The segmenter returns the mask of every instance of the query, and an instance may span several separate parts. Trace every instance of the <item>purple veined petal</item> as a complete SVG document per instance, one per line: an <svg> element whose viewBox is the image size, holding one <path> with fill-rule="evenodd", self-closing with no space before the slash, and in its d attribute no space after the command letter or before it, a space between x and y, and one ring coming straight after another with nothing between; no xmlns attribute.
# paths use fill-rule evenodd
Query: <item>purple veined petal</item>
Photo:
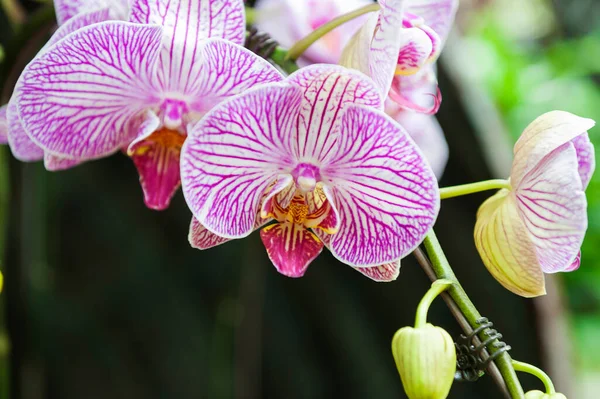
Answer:
<svg viewBox="0 0 600 399"><path fill-rule="evenodd" d="M442 129L437 120L434 116L410 111L401 110L394 112L388 112L389 115L402 126L408 132L422 152L438 179L442 176L449 157L449 148Z"/></svg>
<svg viewBox="0 0 600 399"><path fill-rule="evenodd" d="M271 187L266 190L266 193L262 202L259 218L265 219L271 217L274 213L273 201L277 200L280 205L284 208L288 206L294 196L295 190L295 186L291 183L293 183L292 175L286 174L277 177L276 181Z"/></svg>
<svg viewBox="0 0 600 399"><path fill-rule="evenodd" d="M442 43L445 42L454 21L457 9L459 4L459 0L409 0L406 5L406 11L416 15L424 19L426 25L430 27L438 34L441 39Z"/></svg>
<svg viewBox="0 0 600 399"><path fill-rule="evenodd" d="M199 60L194 66L193 74L189 78L185 78L183 92L192 98L189 102L192 110L201 113L205 113L222 100L241 93L259 84L272 83L283 80L283 76L277 69L264 59L242 47L221 39L204 40L198 52Z"/></svg>
<svg viewBox="0 0 600 399"><path fill-rule="evenodd" d="M7 144L8 142L8 122L6 112L7 114L7 109L8 105L7 104L0 107L0 144Z"/></svg>
<svg viewBox="0 0 600 399"><path fill-rule="evenodd" d="M436 178L417 146L406 132L389 117L381 112L358 106L349 106L342 117L342 130L334 153L321 169L324 183L332 188L335 196L335 204L340 213L341 223L339 231L331 237L331 253L343 262L355 267L373 266L393 262L405 256L417 247L434 224L439 210L440 201Z"/></svg>
<svg viewBox="0 0 600 399"><path fill-rule="evenodd" d="M129 21L144 24L155 24L163 26L165 38L163 42L165 47L160 56L159 82L163 91L179 91L194 74L202 40L210 38L221 38L242 46L245 40L245 14L244 5L241 0L133 0L132 11Z"/></svg>
<svg viewBox="0 0 600 399"><path fill-rule="evenodd" d="M591 179L595 169L595 154L594 147L590 140L587 132L575 138L572 142L576 150L578 161L578 169L584 190L586 189Z"/></svg>
<svg viewBox="0 0 600 399"><path fill-rule="evenodd" d="M43 159L44 151L29 138L18 115L17 105L15 99L18 93L19 82L18 81L15 90L7 106L6 112L8 125L7 140L12 153L15 158L24 162L35 162Z"/></svg>
<svg viewBox="0 0 600 399"><path fill-rule="evenodd" d="M64 170L69 169L80 164L85 161L73 159L63 158L47 153L45 153L43 157L44 165L45 169L49 171L60 171Z"/></svg>
<svg viewBox="0 0 600 399"><path fill-rule="evenodd" d="M395 72L396 75L411 75L417 73L429 59L433 51L433 44L429 36L422 30L418 28L407 28L402 31L401 44L397 60L397 64Z"/></svg>
<svg viewBox="0 0 600 399"><path fill-rule="evenodd" d="M192 247L198 249L203 250L211 248L222 244L226 242L230 241L230 239L219 236L213 233L208 230L194 217L192 217L188 237L189 242Z"/></svg>
<svg viewBox="0 0 600 399"><path fill-rule="evenodd" d="M581 251L579 251L576 257L569 267L562 271L567 272L571 272L575 271L579 269L581 264Z"/></svg>
<svg viewBox="0 0 600 399"><path fill-rule="evenodd" d="M402 108L416 112L431 115L435 114L439 109L442 100L440 91L437 85L437 80L434 68L433 66L426 66L414 75L406 76L395 75L389 95L390 99Z"/></svg>
<svg viewBox="0 0 600 399"><path fill-rule="evenodd" d="M276 223L263 228L260 235L269 257L276 268L283 275L294 278L302 277L310 264L321 252L324 245L316 235L299 224L286 221L282 223Z"/></svg>
<svg viewBox="0 0 600 399"><path fill-rule="evenodd" d="M92 11L83 11L73 16L60 26L40 51L39 54L43 53L53 45L71 33L84 27L97 23L109 20L111 19L111 11L107 8L103 8L101 9L96 9Z"/></svg>
<svg viewBox="0 0 600 399"><path fill-rule="evenodd" d="M355 268L355 270L359 272L365 276L377 282L388 282L395 281L399 275L400 269L400 260L385 264L379 266L363 268Z"/></svg>
<svg viewBox="0 0 600 399"><path fill-rule="evenodd" d="M524 177L514 192L520 214L535 246L542 270L547 273L563 271L570 266L580 250L588 223L587 214L587 202L578 172L577 154L572 143L566 143L547 156L532 170Z"/></svg>
<svg viewBox="0 0 600 399"><path fill-rule="evenodd" d="M522 179L544 159L549 154L564 144L570 142L590 129L596 124L593 120L579 117L570 113L562 111L553 111L542 115L532 122L524 131L514 147L514 158L511 173L511 183L514 187L518 187Z"/></svg>
<svg viewBox="0 0 600 399"><path fill-rule="evenodd" d="M104 8L110 10L111 19L125 19L129 13L129 0L54 0L54 5L56 16L59 26L67 23L71 19L79 14L88 12L91 10Z"/></svg>
<svg viewBox="0 0 600 399"><path fill-rule="evenodd" d="M352 104L357 104L379 109L383 108L382 99L373 81L363 74L359 72L339 66L320 64L303 68L288 77L288 82L299 87L304 93L300 116L297 123L296 134L294 146L298 159L323 160L334 148L341 124L339 122L344 108Z"/></svg>
<svg viewBox="0 0 600 399"><path fill-rule="evenodd" d="M403 11L406 0L380 0L381 11L377 15L371 17L363 27L353 38L342 54L340 64L350 68L357 69L373 78L380 93L385 97L389 92L395 72L403 34Z"/></svg>
<svg viewBox="0 0 600 399"><path fill-rule="evenodd" d="M367 5L371 4L371 0L258 0L255 5L255 25L261 31L267 32L284 47L289 48L297 41L301 39L325 23L340 15L353 11ZM343 48L366 21L369 16L362 16L342 25L319 40L307 49L300 60L300 65L305 65L313 63L329 63L334 64L338 62Z"/></svg>
<svg viewBox="0 0 600 399"><path fill-rule="evenodd" d="M546 294L544 276L539 264L535 247L531 239L531 235L527 229L518 211L515 197L507 190L501 190L482 204L478 211L477 220L474 231L474 240L479 253L487 269L497 281L510 291L524 297L535 297Z"/></svg>
<svg viewBox="0 0 600 399"><path fill-rule="evenodd" d="M72 33L32 61L23 72L18 101L19 116L29 136L34 142L53 154L79 159L91 159L103 157L118 150L134 138L136 132L127 129L128 122L143 110L156 104L158 100L152 85L152 78L161 43L162 35L160 27L135 25L130 23L112 21L95 24Z"/></svg>
<svg viewBox="0 0 600 399"><path fill-rule="evenodd" d="M198 123L188 131L189 136L182 149L181 166L181 175L184 195L187 203L195 217L209 230L221 236L231 238L241 238L251 233L255 224L256 215L265 191L281 174L290 174L295 161L289 150L291 132L297 119L302 99L302 92L297 87L275 83L258 87L224 102L214 108Z"/></svg>
<svg viewBox="0 0 600 399"><path fill-rule="evenodd" d="M382 265L369 267L354 267L352 268L365 276L376 282L388 282L395 281L399 275L401 264L399 259L398 261L387 263ZM327 234L320 230L315 230L315 233L328 249L330 249L330 244L332 235Z"/></svg>

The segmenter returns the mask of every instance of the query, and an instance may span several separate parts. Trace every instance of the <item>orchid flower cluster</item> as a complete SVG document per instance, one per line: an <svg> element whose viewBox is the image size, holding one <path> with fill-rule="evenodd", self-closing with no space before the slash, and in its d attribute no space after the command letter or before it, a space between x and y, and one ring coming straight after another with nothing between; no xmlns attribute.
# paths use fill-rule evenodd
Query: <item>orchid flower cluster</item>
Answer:
<svg viewBox="0 0 600 399"><path fill-rule="evenodd" d="M449 154L442 130L434 117L443 99L436 80L436 62L448 38L459 0L320 0L261 0L252 11L254 25L270 34L299 66L292 73L269 57L263 58L244 47L249 22L243 0L54 0L58 30L21 73L8 104L0 109L0 140L8 144L15 158L25 162L43 161L47 170L58 171L121 152L131 159L138 172L146 207L164 211L180 186L193 216L188 234L191 246L204 250L258 231L271 261L280 274L301 278L325 246L335 257L372 280L389 283L398 277L401 259L417 249L429 237L440 209L440 199L491 189L500 190L481 206L474 230L475 243L488 270L507 290L528 297L544 294L544 274L578 269L579 251L587 225L585 190L594 170L594 149L586 133L595 122L562 111L549 112L532 123L517 142L511 178L441 189L437 186ZM293 53L299 42L310 40L305 52Z"/></svg>

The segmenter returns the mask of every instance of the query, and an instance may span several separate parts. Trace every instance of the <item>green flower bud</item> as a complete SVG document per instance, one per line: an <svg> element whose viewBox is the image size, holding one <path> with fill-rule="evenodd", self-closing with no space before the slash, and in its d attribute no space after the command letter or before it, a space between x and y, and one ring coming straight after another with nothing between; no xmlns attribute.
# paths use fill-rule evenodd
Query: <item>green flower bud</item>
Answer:
<svg viewBox="0 0 600 399"><path fill-rule="evenodd" d="M538 390L533 390L535 391L530 391L525 394L525 399L567 399L565 395L558 393L548 394Z"/></svg>
<svg viewBox="0 0 600 399"><path fill-rule="evenodd" d="M445 330L427 323L424 327L413 328L405 327L397 331L392 342L392 352L407 396L411 399L445 399L448 395L453 382L456 369L456 352L453 340Z"/></svg>

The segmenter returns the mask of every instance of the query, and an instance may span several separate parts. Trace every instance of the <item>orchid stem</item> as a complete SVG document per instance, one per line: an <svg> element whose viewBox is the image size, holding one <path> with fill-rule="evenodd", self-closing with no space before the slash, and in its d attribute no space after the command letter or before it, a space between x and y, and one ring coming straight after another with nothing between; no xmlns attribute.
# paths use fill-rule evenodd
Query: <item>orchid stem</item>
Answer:
<svg viewBox="0 0 600 399"><path fill-rule="evenodd" d="M477 320L481 318L481 315L472 302L460 284L453 271L433 230L426 237L424 241L424 246L431 261L432 267L437 278L451 281L453 284L448 288L448 292L473 329L478 327ZM512 359L508 353L504 352L497 357L494 361L498 368L507 386L509 393L513 399L520 399L524 398L524 392L512 364ZM491 357L501 349L494 344L500 341L496 340L487 345ZM483 340L489 338L484 336L484 331L481 331L479 338Z"/></svg>
<svg viewBox="0 0 600 399"><path fill-rule="evenodd" d="M330 21L322 25L311 33L295 43L288 52L286 59L291 60L296 60L315 42L331 31L344 24L358 17L371 12L375 12L380 10L379 4L373 3L337 17Z"/></svg>
<svg viewBox="0 0 600 399"><path fill-rule="evenodd" d="M289 51L281 47L277 47L274 51L270 57L270 59L287 73L290 74L298 70L299 67L294 60L288 57Z"/></svg>
<svg viewBox="0 0 600 399"><path fill-rule="evenodd" d="M533 375L542 381L545 387L547 394L552 394L556 393L555 388L549 376L542 370L532 365L514 360L513 359L512 364L515 370Z"/></svg>
<svg viewBox="0 0 600 399"><path fill-rule="evenodd" d="M425 326L427 322L427 314L430 307L433 301L443 292L450 286L454 283L449 280L440 279L433 282L430 288L421 300L418 306L416 315L415 328L419 328Z"/></svg>
<svg viewBox="0 0 600 399"><path fill-rule="evenodd" d="M510 182L508 180L500 179L493 179L495 180L490 180L467 184L449 187L440 188L440 195L441 199L446 199L461 196L467 195L484 191L506 189L510 190L511 188Z"/></svg>

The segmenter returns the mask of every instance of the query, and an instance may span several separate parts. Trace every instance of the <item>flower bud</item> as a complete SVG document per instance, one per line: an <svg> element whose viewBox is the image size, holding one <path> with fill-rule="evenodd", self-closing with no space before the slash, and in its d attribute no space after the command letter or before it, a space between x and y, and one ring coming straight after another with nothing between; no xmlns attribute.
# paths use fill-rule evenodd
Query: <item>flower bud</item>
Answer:
<svg viewBox="0 0 600 399"><path fill-rule="evenodd" d="M454 379L456 368L456 350L451 336L443 329L427 323L424 327L415 328L405 327L397 331L392 342L392 352L407 396L411 399L443 399L447 397Z"/></svg>
<svg viewBox="0 0 600 399"><path fill-rule="evenodd" d="M525 394L525 399L567 399L565 395L558 393L548 394L538 390L533 390L535 391L530 391Z"/></svg>

